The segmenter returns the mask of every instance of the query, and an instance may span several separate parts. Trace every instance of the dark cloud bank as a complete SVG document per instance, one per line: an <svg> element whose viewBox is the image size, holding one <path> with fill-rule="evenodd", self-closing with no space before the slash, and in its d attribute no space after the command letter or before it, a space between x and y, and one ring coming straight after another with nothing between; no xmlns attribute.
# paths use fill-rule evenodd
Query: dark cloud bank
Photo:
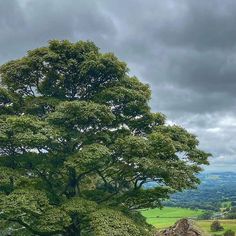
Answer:
<svg viewBox="0 0 236 236"><path fill-rule="evenodd" d="M81 39L94 41L103 51L112 51L120 58L128 63L131 74L135 74L143 81L150 84L153 91L153 98L151 102L153 110L167 114L170 123L176 123L182 125L199 136L201 147L213 154L212 164L207 170L222 171L229 170L236 171L236 144L235 140L236 130L236 31L236 0L198 0L146 0L65 0L0 0L0 63L22 56L28 50L46 44L48 40L56 38L76 41Z"/></svg>

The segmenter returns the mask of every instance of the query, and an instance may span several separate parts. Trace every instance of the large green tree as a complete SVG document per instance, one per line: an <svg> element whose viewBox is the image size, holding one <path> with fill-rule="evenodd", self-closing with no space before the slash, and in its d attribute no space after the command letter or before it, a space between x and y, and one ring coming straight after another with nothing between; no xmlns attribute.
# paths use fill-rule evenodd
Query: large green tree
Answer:
<svg viewBox="0 0 236 236"><path fill-rule="evenodd" d="M151 229L137 211L142 208L160 207L162 201L171 193L196 186L199 182L196 175L201 169L201 164L207 164L208 154L198 149L198 142L195 136L178 126L165 125L165 118L163 114L151 112L149 104L151 93L149 86L140 82L136 77L129 77L126 63L119 61L112 53L101 53L94 43L80 41L75 43L53 40L48 46L29 51L26 56L18 60L11 61L1 66L0 71L1 80L0 95L0 216L2 231L12 235L91 235L141 236L151 234ZM144 188L147 182L156 183L154 188Z"/></svg>

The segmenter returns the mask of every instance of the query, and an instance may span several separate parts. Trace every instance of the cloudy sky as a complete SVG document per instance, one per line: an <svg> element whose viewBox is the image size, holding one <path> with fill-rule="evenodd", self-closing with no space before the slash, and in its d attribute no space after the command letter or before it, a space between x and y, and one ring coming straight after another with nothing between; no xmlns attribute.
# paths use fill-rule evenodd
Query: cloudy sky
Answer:
<svg viewBox="0 0 236 236"><path fill-rule="evenodd" d="M210 167L206 169L210 171L236 171L236 54L236 0L230 0L103 0L0 0L0 63L23 56L27 50L44 45L51 39L68 39L72 41L83 40L92 40L105 52L112 51L121 59L127 62L130 69L130 74L138 76L142 81L150 84L153 94L151 104L153 111L161 111L167 115L170 123L176 123L182 125L192 132L198 135L201 148L213 154Z"/></svg>

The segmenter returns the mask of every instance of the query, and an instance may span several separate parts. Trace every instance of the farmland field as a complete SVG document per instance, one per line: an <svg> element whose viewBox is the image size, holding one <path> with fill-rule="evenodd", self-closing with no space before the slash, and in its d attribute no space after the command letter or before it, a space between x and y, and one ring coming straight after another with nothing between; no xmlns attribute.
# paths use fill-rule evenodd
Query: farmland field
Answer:
<svg viewBox="0 0 236 236"><path fill-rule="evenodd" d="M205 211L199 210L193 210L184 208L172 207L164 207L163 209L159 209L159 208L152 209L142 210L142 215L147 218L147 222L150 224L151 224L160 229L168 227L172 225L178 220L182 218L195 218L203 213Z"/></svg>

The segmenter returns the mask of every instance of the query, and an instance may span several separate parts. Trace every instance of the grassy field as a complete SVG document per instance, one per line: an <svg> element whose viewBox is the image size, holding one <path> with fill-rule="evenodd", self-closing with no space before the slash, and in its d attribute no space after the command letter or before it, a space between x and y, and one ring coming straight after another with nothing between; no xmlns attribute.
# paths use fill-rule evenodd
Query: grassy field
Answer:
<svg viewBox="0 0 236 236"><path fill-rule="evenodd" d="M230 229L236 232L236 220L219 220L221 224L224 228L224 231L218 232L211 232L210 230L210 226L212 222L212 220L199 220L201 221L197 221L197 225L199 225L199 227L207 232L212 235L217 235L222 236L225 231L229 229Z"/></svg>
<svg viewBox="0 0 236 236"><path fill-rule="evenodd" d="M159 208L153 209L142 210L142 215L146 217L149 224L151 224L160 229L168 227L172 225L178 220L182 218L195 218L203 213L203 211L201 210L192 210L183 208L165 207L162 209L157 209Z"/></svg>
<svg viewBox="0 0 236 236"><path fill-rule="evenodd" d="M182 218L193 218L193 219L202 214L205 211L199 210L192 210L184 208L165 207L162 209L149 209L143 210L141 211L142 215L146 217L147 218L147 222L151 224L160 229L166 228L172 225L178 220ZM222 236L223 234L226 230L230 229L236 232L236 220L219 220L224 228L224 231L218 232L211 232L210 227L212 220L196 220L196 224L204 231L208 233L210 235L217 235Z"/></svg>

